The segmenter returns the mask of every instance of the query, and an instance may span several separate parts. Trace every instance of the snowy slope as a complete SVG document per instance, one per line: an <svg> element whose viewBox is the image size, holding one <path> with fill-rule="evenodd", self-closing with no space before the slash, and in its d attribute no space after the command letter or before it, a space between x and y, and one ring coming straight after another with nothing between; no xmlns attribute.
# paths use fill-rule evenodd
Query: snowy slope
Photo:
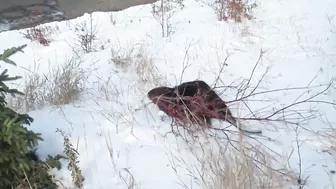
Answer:
<svg viewBox="0 0 336 189"><path fill-rule="evenodd" d="M336 76L336 1L327 1L299 0L295 1L283 0L257 0L258 7L255 11L255 19L238 24L219 22L212 8L202 1L184 0L185 7L172 17L173 32L167 39L161 36L160 25L151 13L151 5L141 5L114 13L115 25L111 23L108 13L95 12L93 17L98 29L97 38L98 51L80 55L83 61L80 66L89 73L86 86L87 90L80 101L60 107L48 106L28 113L35 119L31 128L37 132L41 132L46 140L41 143L37 152L42 157L63 152L63 137L54 131L58 128L72 134L70 140L78 147L80 165L84 178L84 189L126 188L118 174L127 175L128 169L132 174L138 188L156 189L187 188L204 188L197 179L190 175L193 165L198 165L195 157L191 154L189 145L180 137L176 137L172 134L162 136L171 130L169 117L162 120L154 104L148 104L147 91L161 84L175 85L179 83L183 72L182 81L201 79L211 84L215 82L221 69L222 64L228 54L227 64L220 76L225 86L231 83L238 84L242 78L248 79L259 56L261 48L264 52L263 59L255 71L251 83L256 86L264 71L269 70L259 87L262 91L290 87L305 87L315 78L310 85L328 84L332 78ZM304 141L299 151L302 161L302 178L308 177L305 189L336 188L336 175L329 172L336 169L336 157L320 152L329 146L306 129L323 132L329 126L316 118L309 121L305 128L299 128L298 138L292 126L274 122L243 121L246 125L263 130L263 134L277 142L260 139L261 143L287 158L293 171L298 172L298 157L296 139ZM44 24L53 27L57 27L59 32L53 35L51 45L46 47L26 39L16 30L0 33L0 51L12 46L28 44L24 54L20 53L11 58L18 64L17 68L7 65L2 68L9 68L10 74L27 75L33 71L41 75L49 72L51 67L61 64L73 55L73 48L77 46L76 35L73 25L90 17L86 15L73 20ZM142 75L137 73L136 65L140 63L136 61L125 71L111 61L111 49L128 51L141 47L154 59L156 69ZM249 102L249 108L260 115L291 103L300 96L303 91L297 90L260 94ZM312 106L326 116L333 127L336 127L335 109L329 105L320 103L308 104L304 103L295 107L296 110L309 110ZM106 100L98 89L108 78L117 93L112 95L113 99ZM70 173L65 166L61 171L55 171L55 175L68 188L72 187ZM330 91L318 100L336 101L335 84ZM239 113L242 117L250 113L247 108L239 108L234 102L231 107L235 115ZM229 90L221 95L224 100L234 100L236 93ZM323 86L314 88L306 95L323 90ZM214 122L216 126L221 127L226 123ZM25 84L23 79L18 87L22 88ZM207 144L212 145L213 139L209 139ZM184 70L186 63L190 65ZM251 144L259 144L252 140Z"/></svg>

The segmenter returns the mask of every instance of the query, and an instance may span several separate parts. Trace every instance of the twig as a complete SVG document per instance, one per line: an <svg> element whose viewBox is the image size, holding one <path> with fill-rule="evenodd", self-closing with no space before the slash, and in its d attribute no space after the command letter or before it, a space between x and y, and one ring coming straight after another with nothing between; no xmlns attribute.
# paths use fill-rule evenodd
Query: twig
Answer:
<svg viewBox="0 0 336 189"><path fill-rule="evenodd" d="M185 49L185 51L183 61L183 67L179 83L182 83L183 77L185 72L187 68L191 66L191 64L189 62L189 51L192 44L193 38L190 43L189 43Z"/></svg>

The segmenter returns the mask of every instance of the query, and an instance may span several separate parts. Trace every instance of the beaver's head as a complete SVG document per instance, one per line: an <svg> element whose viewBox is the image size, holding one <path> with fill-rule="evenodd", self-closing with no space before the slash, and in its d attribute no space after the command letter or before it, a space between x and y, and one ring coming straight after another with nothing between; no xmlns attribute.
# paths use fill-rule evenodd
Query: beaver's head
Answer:
<svg viewBox="0 0 336 189"><path fill-rule="evenodd" d="M174 88L164 87L159 87L155 88L151 90L147 93L147 97L155 103L156 103L157 99L161 97L173 97L175 95L174 90Z"/></svg>

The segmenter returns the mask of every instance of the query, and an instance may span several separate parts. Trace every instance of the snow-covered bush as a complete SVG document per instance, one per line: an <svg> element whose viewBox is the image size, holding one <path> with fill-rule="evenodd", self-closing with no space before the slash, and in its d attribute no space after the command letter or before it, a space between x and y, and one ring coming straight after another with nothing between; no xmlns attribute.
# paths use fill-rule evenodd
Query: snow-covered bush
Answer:
<svg viewBox="0 0 336 189"><path fill-rule="evenodd" d="M172 27L171 18L175 15L177 11L182 10L184 7L183 0L161 0L152 4L152 14L155 19L160 23L161 27L162 37L168 37L173 31L172 32Z"/></svg>

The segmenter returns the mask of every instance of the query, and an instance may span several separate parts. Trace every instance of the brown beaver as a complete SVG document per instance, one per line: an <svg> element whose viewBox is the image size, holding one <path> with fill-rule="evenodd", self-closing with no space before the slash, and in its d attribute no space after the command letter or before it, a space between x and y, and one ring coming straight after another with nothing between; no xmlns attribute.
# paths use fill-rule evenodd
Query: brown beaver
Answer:
<svg viewBox="0 0 336 189"><path fill-rule="evenodd" d="M189 122L196 123L203 126L211 127L211 118L221 119L227 121L233 125L238 128L237 124L238 124L237 120L232 114L226 104L216 93L208 84L201 80L186 82L172 88L168 87L158 87L153 89L149 91L147 95L150 100L157 105L160 110L164 112L168 115L176 119L180 122L185 123ZM262 131L250 131L244 130L239 127L240 130L251 133L259 133Z"/></svg>

